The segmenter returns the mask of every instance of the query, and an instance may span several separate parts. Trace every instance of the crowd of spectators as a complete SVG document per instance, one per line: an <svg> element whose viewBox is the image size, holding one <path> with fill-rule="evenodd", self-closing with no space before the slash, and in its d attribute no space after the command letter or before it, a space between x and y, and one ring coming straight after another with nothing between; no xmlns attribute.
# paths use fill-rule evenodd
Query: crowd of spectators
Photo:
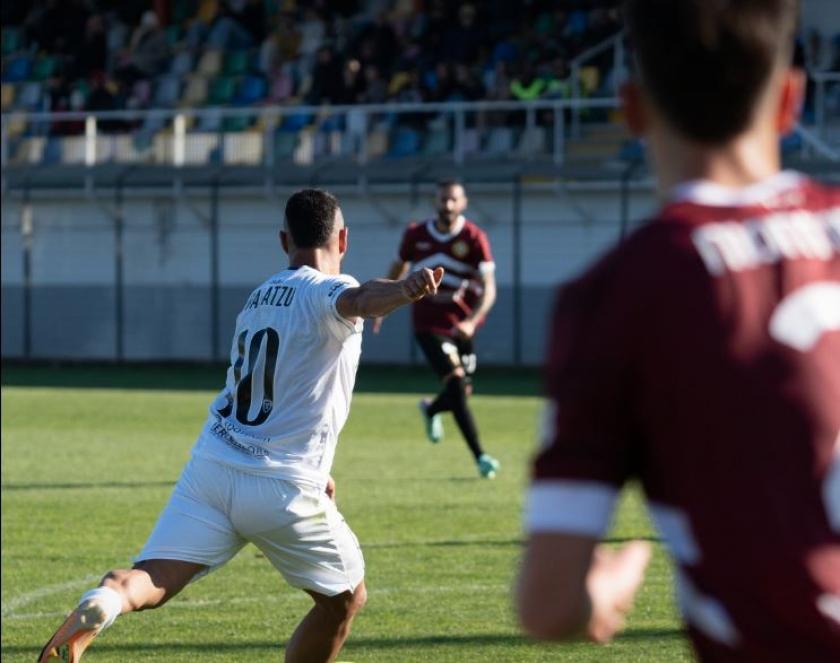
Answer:
<svg viewBox="0 0 840 663"><path fill-rule="evenodd" d="M37 0L3 3L3 109L51 111L133 109L216 106L359 104L463 101L556 99L571 96L570 63L581 53L620 32L619 0L336 0ZM585 95L612 95L626 72L625 64L615 68L611 50L588 60L579 80L579 92ZM799 40L799 58L811 71L840 70L840 34L831 39L812 29ZM63 122L58 133L80 132L81 123Z"/></svg>
<svg viewBox="0 0 840 663"><path fill-rule="evenodd" d="M619 31L618 3L584 0L512 2L501 0L483 2L434 0L298 0L40 0L33 3L3 3L4 40L18 42L4 45L4 80L14 80L14 59L30 58L29 75L40 66L44 90L30 110L87 110L132 109L199 102L208 105L293 104L354 104L363 103L556 98L569 95L570 59ZM586 83L591 92L603 84L611 61L609 54ZM189 78L202 75L209 79L210 94L187 95ZM200 63L209 50L220 53L218 70ZM176 77L168 96L156 94L165 79ZM227 83L213 86L216 78L228 78Z"/></svg>

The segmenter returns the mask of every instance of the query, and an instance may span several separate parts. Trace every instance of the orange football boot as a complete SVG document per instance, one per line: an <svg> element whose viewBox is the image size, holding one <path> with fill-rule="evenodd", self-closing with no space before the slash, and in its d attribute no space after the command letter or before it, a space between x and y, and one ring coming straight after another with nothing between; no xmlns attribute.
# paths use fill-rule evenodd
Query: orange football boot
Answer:
<svg viewBox="0 0 840 663"><path fill-rule="evenodd" d="M38 663L48 663L52 661L62 661L66 663L77 663L86 649L101 630L106 618L106 614L101 604L96 600L92 599L79 606L72 612L58 629L43 649L38 659Z"/></svg>

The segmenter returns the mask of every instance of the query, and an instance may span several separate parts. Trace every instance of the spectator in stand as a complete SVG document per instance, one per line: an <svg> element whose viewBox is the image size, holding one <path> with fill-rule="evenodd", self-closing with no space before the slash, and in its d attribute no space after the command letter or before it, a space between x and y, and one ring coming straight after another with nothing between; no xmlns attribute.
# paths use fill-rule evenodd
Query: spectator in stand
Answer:
<svg viewBox="0 0 840 663"><path fill-rule="evenodd" d="M370 63L376 65L380 71L391 68L398 54L398 47L396 34L389 22L386 12L380 12L374 22L365 26L357 39L358 56L363 65Z"/></svg>
<svg viewBox="0 0 840 663"><path fill-rule="evenodd" d="M549 99L563 99L571 97L571 85L569 68L564 58L556 58L553 62L548 70L543 77L546 84L543 96Z"/></svg>
<svg viewBox="0 0 840 663"><path fill-rule="evenodd" d="M305 100L307 104L315 105L324 104L337 104L342 102L344 88L342 80L342 68L331 47L322 47L317 54L317 60L313 72L311 86Z"/></svg>
<svg viewBox="0 0 840 663"><path fill-rule="evenodd" d="M426 86L426 96L429 101L438 102L443 102L448 100L454 89L455 85L451 64L447 62L439 62L433 71L428 73L425 80Z"/></svg>
<svg viewBox="0 0 840 663"><path fill-rule="evenodd" d="M70 55L75 56L80 51L88 14L79 0L47 0L44 7L36 3L26 20L26 27L29 38L37 43L39 50L55 55Z"/></svg>
<svg viewBox="0 0 840 663"><path fill-rule="evenodd" d="M84 78L92 73L108 71L109 54L104 20L102 14L94 14L89 17L86 24L83 47L77 55L74 66L72 70L75 78Z"/></svg>
<svg viewBox="0 0 840 663"><path fill-rule="evenodd" d="M91 89L87 98L86 109L93 112L109 111L113 111L119 108L118 100L105 76L102 72L98 72L91 77ZM125 127L123 120L107 119L98 123L98 129L104 133L120 131Z"/></svg>
<svg viewBox="0 0 840 663"><path fill-rule="evenodd" d="M344 64L342 71L342 98L341 103L346 104L354 104L359 103L364 89L364 81L361 74L361 63L355 59L349 59Z"/></svg>
<svg viewBox="0 0 840 663"><path fill-rule="evenodd" d="M289 61L280 65L274 72L269 80L269 97L268 101L271 103L283 103L288 101L294 96L295 88L295 84L292 64Z"/></svg>
<svg viewBox="0 0 840 663"><path fill-rule="evenodd" d="M364 66L364 78L365 88L359 98L360 103L367 104L375 104L384 103L387 99L387 83L383 78L379 69L375 64L369 64Z"/></svg>
<svg viewBox="0 0 840 663"><path fill-rule="evenodd" d="M475 63L478 55L485 41L484 31L477 23L476 17L477 11L474 5L466 4L459 7L456 25L448 27L443 40L442 56L451 61L471 64Z"/></svg>
<svg viewBox="0 0 840 663"><path fill-rule="evenodd" d="M484 98L484 89L482 85L475 76L473 70L465 64L461 63L455 65L455 82L452 91L447 100L457 101L475 101Z"/></svg>
<svg viewBox="0 0 840 663"><path fill-rule="evenodd" d="M160 27L157 15L150 10L143 14L141 22L132 35L124 64L118 68L117 77L128 87L138 80L143 78L150 79L162 72L169 58L169 46L164 32Z"/></svg>
<svg viewBox="0 0 840 663"><path fill-rule="evenodd" d="M520 74L515 77L510 86L510 90L513 97L520 101L532 101L540 98L546 88L546 81L536 76L534 66L530 63L526 63L521 69Z"/></svg>
<svg viewBox="0 0 840 663"><path fill-rule="evenodd" d="M266 14L263 0L245 0L240 3L236 9L232 9L232 18L238 22L250 35L253 43L261 43L266 35Z"/></svg>
<svg viewBox="0 0 840 663"><path fill-rule="evenodd" d="M241 14L236 12L229 4L221 7L209 29L206 41L208 47L222 49L247 49L254 45L255 39L240 21ZM237 7L242 6L237 3Z"/></svg>

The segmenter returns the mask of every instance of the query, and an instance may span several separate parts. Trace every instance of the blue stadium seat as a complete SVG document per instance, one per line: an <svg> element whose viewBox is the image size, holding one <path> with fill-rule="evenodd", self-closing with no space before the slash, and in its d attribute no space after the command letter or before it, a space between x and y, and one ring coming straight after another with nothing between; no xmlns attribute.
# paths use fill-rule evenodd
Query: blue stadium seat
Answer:
<svg viewBox="0 0 840 663"><path fill-rule="evenodd" d="M415 155L419 152L421 140L419 133L413 129L403 128L398 128L395 132L392 139L390 148L388 152L388 156L395 157L403 157Z"/></svg>
<svg viewBox="0 0 840 663"><path fill-rule="evenodd" d="M345 126L345 116L342 114L334 114L326 117L322 120L319 126L319 131L327 133L335 131L343 131Z"/></svg>
<svg viewBox="0 0 840 663"><path fill-rule="evenodd" d="M28 56L21 55L16 57L10 58L7 62L3 76L3 82L22 82L28 79L30 74L32 62Z"/></svg>
<svg viewBox="0 0 840 663"><path fill-rule="evenodd" d="M29 110L38 110L42 100L43 92L43 85L39 82L30 81L22 86L19 92L17 103L19 107Z"/></svg>
<svg viewBox="0 0 840 663"><path fill-rule="evenodd" d="M267 83L263 77L254 75L248 75L241 82L237 93L233 100L236 105L251 105L265 98L267 91Z"/></svg>
<svg viewBox="0 0 840 663"><path fill-rule="evenodd" d="M48 137L47 141L45 145L42 157L42 163L45 165L53 165L59 163L61 160L61 140L57 137Z"/></svg>
<svg viewBox="0 0 840 663"><path fill-rule="evenodd" d="M281 131L297 132L309 125L312 121L312 115L307 113L293 113L285 116L280 126Z"/></svg>
<svg viewBox="0 0 840 663"><path fill-rule="evenodd" d="M619 159L623 161L636 161L641 160L644 156L645 152L643 143L637 139L627 139L622 144L619 153Z"/></svg>
<svg viewBox="0 0 840 663"><path fill-rule="evenodd" d="M181 79L175 76L166 76L159 79L158 80L154 96L154 103L155 107L168 108L174 107L177 103L180 95L181 85Z"/></svg>

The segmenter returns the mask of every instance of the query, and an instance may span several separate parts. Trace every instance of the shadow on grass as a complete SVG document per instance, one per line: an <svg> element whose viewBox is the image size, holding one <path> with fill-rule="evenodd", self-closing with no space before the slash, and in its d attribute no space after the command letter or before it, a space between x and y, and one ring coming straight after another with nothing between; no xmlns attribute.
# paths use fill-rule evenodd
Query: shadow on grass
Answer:
<svg viewBox="0 0 840 663"><path fill-rule="evenodd" d="M366 550L371 549L392 549L426 547L469 547L473 546L520 547L526 542L521 538L502 538L498 539L478 539L456 540L422 541L388 542L374 542L368 543L362 542L362 548ZM612 537L601 540L605 544L620 544L635 540L642 540L654 543L662 543L662 539L656 536L639 536L635 537Z"/></svg>
<svg viewBox="0 0 840 663"><path fill-rule="evenodd" d="M423 646L520 646L529 644L542 647L555 646L536 642L518 634L499 634L475 634L435 635L408 637L393 637L355 638L351 636L344 653L348 654L357 649L396 649ZM125 660L136 660L145 652L188 652L205 653L209 651L228 652L256 649L270 651L276 651L286 644L262 640L236 642L206 640L200 643L170 642L158 642L139 644L132 644L107 641L94 643L93 648L99 651L119 652L129 658ZM616 641L634 641L672 639L681 639L686 636L682 628L638 628L630 629L618 637ZM32 646L4 646L1 651L5 654L38 654L40 647Z"/></svg>
<svg viewBox="0 0 840 663"><path fill-rule="evenodd" d="M78 388L207 391L216 392L224 386L226 366L219 364L164 364L144 363L106 364L76 363L24 363L7 361L2 364L2 386L27 387ZM432 371L424 366L362 366L358 373L355 392L360 393L434 393L439 387ZM476 394L489 395L532 396L540 393L539 370L530 368L480 367L475 380Z"/></svg>
<svg viewBox="0 0 840 663"><path fill-rule="evenodd" d="M77 490L111 488L120 489L171 487L175 485L175 480L169 481L127 482L100 482L78 483L9 483L0 485L0 489L4 491L25 491L48 490Z"/></svg>

